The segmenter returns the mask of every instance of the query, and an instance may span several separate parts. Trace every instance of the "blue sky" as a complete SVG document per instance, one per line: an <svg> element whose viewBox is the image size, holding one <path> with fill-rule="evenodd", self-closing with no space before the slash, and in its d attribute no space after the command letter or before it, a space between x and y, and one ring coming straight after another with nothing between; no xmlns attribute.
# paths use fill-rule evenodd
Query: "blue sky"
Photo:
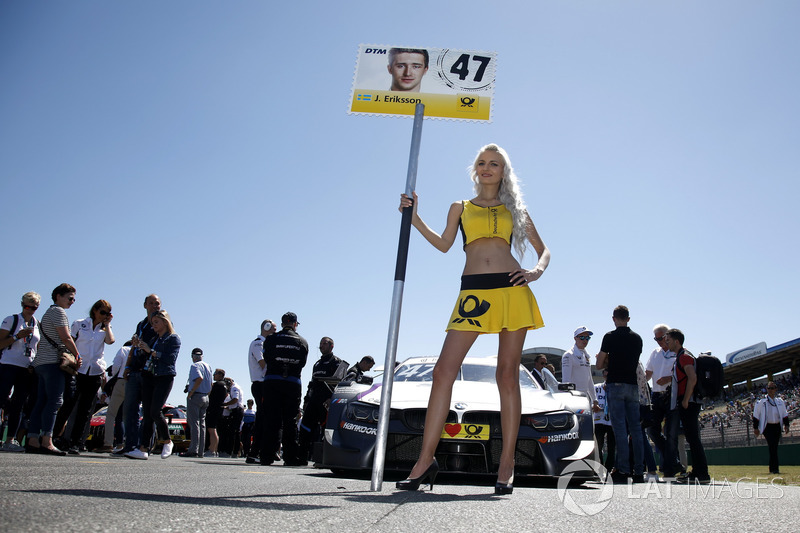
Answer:
<svg viewBox="0 0 800 533"><path fill-rule="evenodd" d="M106 351L109 360L144 315L143 297L159 293L184 342L171 401L182 402L192 346L203 346L209 362L247 386L246 351L262 320L295 310L312 349L306 380L321 336L334 338L335 353L352 363L367 353L384 360L400 217L396 207L404 186L412 122L410 118L349 116L347 108L359 43L497 51L498 65L492 124L425 120L417 183L422 217L440 231L450 203L473 195L465 168L481 145L494 141L507 149L520 178L531 215L553 255L549 270L533 287L547 327L528 334L526 346L570 347L572 330L583 324L599 334L611 329L611 309L626 303L650 353L652 325L662 321L685 331L687 348L720 356L764 340L770 346L796 338L798 194L800 100L798 6L796 2L693 1L649 2L626 1L415 2L395 6L357 2L155 1L130 2L10 0L0 4L0 190L5 241L0 298L9 314L17 311L20 294L36 289L48 303L51 289L64 280L78 287L78 301L68 313L71 320L82 318L99 297L112 302L118 343ZM457 245L444 256L413 233L402 313L398 358L437 354L457 292L464 257ZM472 355L494 355L496 336L478 340ZM588 350L600 349L597 335Z"/></svg>

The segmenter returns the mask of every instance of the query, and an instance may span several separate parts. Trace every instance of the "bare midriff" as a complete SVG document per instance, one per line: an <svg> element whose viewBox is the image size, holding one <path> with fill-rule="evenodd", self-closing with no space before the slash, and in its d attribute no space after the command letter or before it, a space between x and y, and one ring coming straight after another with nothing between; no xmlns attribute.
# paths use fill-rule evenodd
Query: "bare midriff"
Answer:
<svg viewBox="0 0 800 533"><path fill-rule="evenodd" d="M520 268L518 261L512 256L510 245L502 238L494 237L492 238L480 238L467 245L464 249L466 256L466 263L463 271L463 275L509 272L512 272Z"/></svg>

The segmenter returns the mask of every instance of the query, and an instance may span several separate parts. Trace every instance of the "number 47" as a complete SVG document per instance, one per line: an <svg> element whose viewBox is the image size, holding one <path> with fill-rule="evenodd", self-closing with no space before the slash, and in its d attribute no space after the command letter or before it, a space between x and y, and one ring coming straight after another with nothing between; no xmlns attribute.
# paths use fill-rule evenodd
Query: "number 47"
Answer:
<svg viewBox="0 0 800 533"><path fill-rule="evenodd" d="M469 74L469 64L470 58L469 54L461 54L457 60L453 64L450 70L451 73L458 75L460 80L465 80ZM486 69L491 59L490 57L473 55L471 59L478 62L479 66L474 76L473 81L476 82L481 82L483 78Z"/></svg>

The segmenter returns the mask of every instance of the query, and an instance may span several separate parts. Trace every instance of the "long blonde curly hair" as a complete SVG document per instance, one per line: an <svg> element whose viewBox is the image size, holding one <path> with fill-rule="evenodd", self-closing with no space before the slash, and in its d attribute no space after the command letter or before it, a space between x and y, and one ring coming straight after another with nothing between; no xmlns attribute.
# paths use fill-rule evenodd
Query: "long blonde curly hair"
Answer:
<svg viewBox="0 0 800 533"><path fill-rule="evenodd" d="M492 151L497 153L504 159L504 169L503 178L498 191L498 198L506 207L512 215L513 223L513 245L521 260L525 253L527 240L527 225L526 208L519 185L519 180L514 171L507 152L496 144L488 144L480 148L473 163L468 169L473 182L476 195L480 195L481 187L476 170L476 166L481 153L485 151Z"/></svg>

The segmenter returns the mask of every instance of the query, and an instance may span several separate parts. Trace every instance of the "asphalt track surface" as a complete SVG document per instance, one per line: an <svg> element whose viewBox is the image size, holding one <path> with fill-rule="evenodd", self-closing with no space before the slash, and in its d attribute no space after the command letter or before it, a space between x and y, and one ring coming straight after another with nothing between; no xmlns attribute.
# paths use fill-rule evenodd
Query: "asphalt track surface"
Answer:
<svg viewBox="0 0 800 533"><path fill-rule="evenodd" d="M511 496L494 496L492 480L469 478L439 478L433 492L396 492L393 479L384 481L381 491L370 491L370 480L335 477L329 471L295 467L248 465L241 459L186 459L173 456L165 460L156 457L144 462L95 454L69 457L0 453L0 531L179 531L183 532L318 531L368 532L511 531L799 531L800 487L772 486L763 481L717 480L707 487L670 484L604 485L597 483L561 490L553 483L518 482Z"/></svg>

